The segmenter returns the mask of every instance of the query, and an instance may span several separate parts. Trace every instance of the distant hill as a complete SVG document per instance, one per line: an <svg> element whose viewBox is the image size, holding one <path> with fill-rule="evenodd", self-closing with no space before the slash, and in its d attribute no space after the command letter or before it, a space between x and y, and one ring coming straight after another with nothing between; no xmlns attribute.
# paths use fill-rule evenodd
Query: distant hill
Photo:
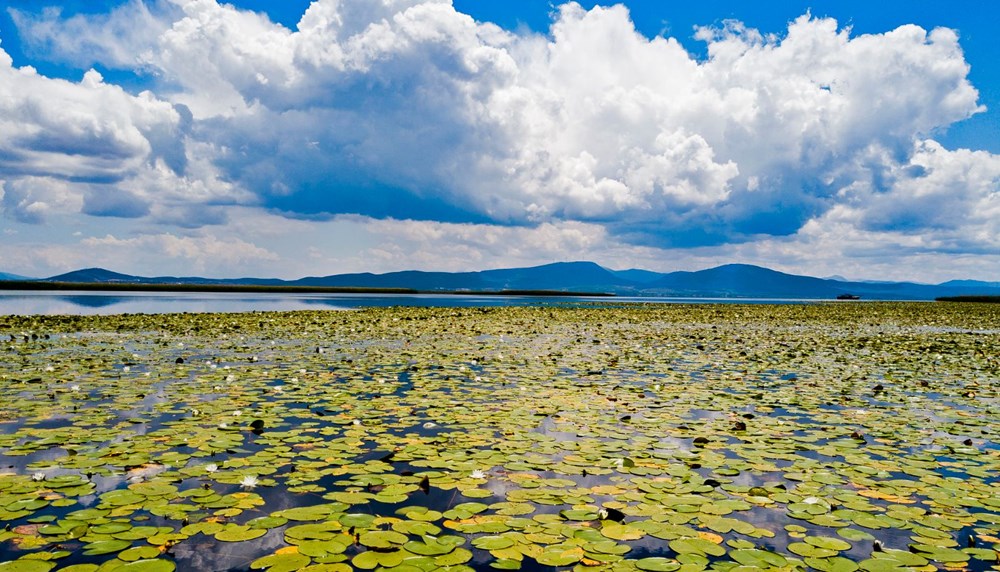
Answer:
<svg viewBox="0 0 1000 572"><path fill-rule="evenodd" d="M625 270L611 271L614 275L620 278L631 281L635 283L642 284L653 282L663 277L663 273L640 269L629 269Z"/></svg>
<svg viewBox="0 0 1000 572"><path fill-rule="evenodd" d="M674 272L646 285L647 289L657 290L666 295L679 296L746 297L780 297L835 298L837 295L847 293L844 283L812 277L793 275L751 265L732 264L694 272Z"/></svg>
<svg viewBox="0 0 1000 572"><path fill-rule="evenodd" d="M290 281L258 278L214 279L198 277L146 277L127 275L100 268L83 269L40 280L39 282L58 282L112 284L301 286L340 288L402 288L428 292L445 291L463 291L544 290L568 292L603 292L629 296L830 299L846 294L859 296L864 299L905 300L932 300L939 297L1000 295L1000 283L969 280L955 280L936 285L898 282L851 281L789 274L753 265L730 264L704 270L661 273L640 269L610 270L592 262L578 261L555 263L532 267L466 272L403 271L379 274L358 273L308 277Z"/></svg>
<svg viewBox="0 0 1000 572"><path fill-rule="evenodd" d="M972 280L953 280L940 284L940 286L947 287L978 289L989 288L1000 289L1000 282L988 282Z"/></svg>
<svg viewBox="0 0 1000 572"><path fill-rule="evenodd" d="M18 281L33 280L33 278L18 275L9 273L0 272L0 281Z"/></svg>
<svg viewBox="0 0 1000 572"><path fill-rule="evenodd" d="M216 279L197 277L175 277L169 276L147 277L128 275L115 272L100 268L86 268L42 279L45 282L92 283L147 284L201 284L224 285L238 284L255 285L282 285L288 282L278 279L243 278L231 279Z"/></svg>
<svg viewBox="0 0 1000 572"><path fill-rule="evenodd" d="M660 279L645 285L646 290L669 296L731 297L831 299L843 294L853 294L869 299L932 299L941 291L951 289L935 286L901 282L851 282L788 274L752 265L732 264L694 272L677 272L666 274Z"/></svg>
<svg viewBox="0 0 1000 572"><path fill-rule="evenodd" d="M616 277L614 273L592 262L565 262L534 267L454 273L440 272L405 271L382 274L362 273L303 278L289 283L295 285L319 286L391 287L403 287L421 290L477 290L481 291L516 290L549 290L587 292L604 291L611 289L633 287L634 283Z"/></svg>
<svg viewBox="0 0 1000 572"><path fill-rule="evenodd" d="M151 279L128 275L115 272L100 268L88 268L69 272L45 279L46 282L63 282L86 283L146 283Z"/></svg>

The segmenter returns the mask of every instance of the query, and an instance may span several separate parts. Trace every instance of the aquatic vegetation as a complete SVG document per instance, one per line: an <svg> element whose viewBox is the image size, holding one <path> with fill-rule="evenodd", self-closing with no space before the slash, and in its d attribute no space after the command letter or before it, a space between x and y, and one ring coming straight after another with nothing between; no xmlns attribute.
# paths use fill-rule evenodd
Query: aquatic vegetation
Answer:
<svg viewBox="0 0 1000 572"><path fill-rule="evenodd" d="M0 570L433 570L569 568L624 571L801 569L832 570L1000 569L1000 309L992 305L928 304L617 306L612 303L574 308L395 308L332 312L0 318L0 535Z"/></svg>

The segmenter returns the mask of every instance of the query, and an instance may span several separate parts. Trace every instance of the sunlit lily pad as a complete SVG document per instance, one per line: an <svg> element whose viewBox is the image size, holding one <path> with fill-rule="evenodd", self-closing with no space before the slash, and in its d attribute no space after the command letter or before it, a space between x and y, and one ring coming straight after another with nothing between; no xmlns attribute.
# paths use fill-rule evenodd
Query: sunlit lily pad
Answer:
<svg viewBox="0 0 1000 572"><path fill-rule="evenodd" d="M251 570L257 570L266 569L272 572L286 572L303 569L312 561L309 557L297 552L286 552L284 553L274 554L257 559L250 564Z"/></svg>
<svg viewBox="0 0 1000 572"><path fill-rule="evenodd" d="M172 561L164 559L149 559L130 562L115 569L127 572L171 572L176 569L176 565Z"/></svg>
<svg viewBox="0 0 1000 572"><path fill-rule="evenodd" d="M648 557L636 561L635 564L638 569L650 572L672 572L681 568L681 564L676 560L660 557Z"/></svg>
<svg viewBox="0 0 1000 572"><path fill-rule="evenodd" d="M86 561L68 569L223 566L218 554L249 554L255 564L275 571L380 569L409 572L557 566L596 571L809 568L840 572L993 566L1000 513L994 489L1000 468L996 387L990 383L1000 349L996 309L931 304L631 306L612 301L572 308L385 308L346 313L317 312L42 318L5 316L3 336L44 328L60 334L35 345L19 334L11 360L0 360L1 441L0 512L3 568Z"/></svg>
<svg viewBox="0 0 1000 572"><path fill-rule="evenodd" d="M225 542L240 542L254 539L263 536L268 531L261 529L253 528L243 525L227 525L214 535L217 540Z"/></svg>

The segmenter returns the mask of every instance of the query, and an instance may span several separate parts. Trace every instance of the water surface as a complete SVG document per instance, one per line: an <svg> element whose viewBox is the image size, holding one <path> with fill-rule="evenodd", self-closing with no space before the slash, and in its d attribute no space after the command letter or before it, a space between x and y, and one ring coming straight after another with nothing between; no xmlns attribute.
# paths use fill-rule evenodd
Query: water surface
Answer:
<svg viewBox="0 0 1000 572"><path fill-rule="evenodd" d="M744 303L789 304L812 303L816 300L777 299L633 297L541 296L465 295L443 294L404 294L269 293L223 292L138 292L82 291L2 291L0 295L0 315L103 315L133 313L183 313L318 310L346 310L369 307L478 307L601 304L644 303Z"/></svg>

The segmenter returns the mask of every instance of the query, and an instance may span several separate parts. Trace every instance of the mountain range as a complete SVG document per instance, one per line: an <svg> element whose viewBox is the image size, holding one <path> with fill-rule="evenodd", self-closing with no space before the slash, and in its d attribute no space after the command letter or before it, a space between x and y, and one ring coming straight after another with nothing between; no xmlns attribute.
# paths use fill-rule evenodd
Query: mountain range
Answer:
<svg viewBox="0 0 1000 572"><path fill-rule="evenodd" d="M562 262L533 267L464 272L401 271L382 274L360 273L310 277L293 280L257 278L216 279L199 277L147 277L122 274L99 268L88 268L40 279L29 279L0 272L0 281L27 280L38 283L132 284L229 286L236 285L347 288L404 288L427 292L493 292L507 290L546 290L570 292L598 292L629 296L659 296L678 297L830 299L847 294L869 299L896 300L929 300L938 297L972 295L1000 296L1000 282L986 282L971 280L955 280L938 284L895 282L852 281L789 274L751 265L730 264L704 270L662 273L638 269L610 270L592 262Z"/></svg>

